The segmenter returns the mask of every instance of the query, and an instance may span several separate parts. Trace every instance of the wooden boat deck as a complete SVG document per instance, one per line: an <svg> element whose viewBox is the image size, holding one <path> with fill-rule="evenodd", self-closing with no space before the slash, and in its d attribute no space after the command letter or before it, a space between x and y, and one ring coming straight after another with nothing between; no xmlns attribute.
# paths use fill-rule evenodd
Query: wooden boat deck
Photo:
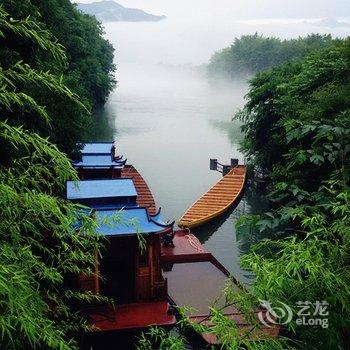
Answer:
<svg viewBox="0 0 350 350"><path fill-rule="evenodd" d="M157 301L159 302L139 303L116 305L115 307L107 306L94 307L91 312L85 310L91 325L93 326L96 332L110 332L134 329L140 329L152 326L173 326L176 322L176 316L168 314L169 304L167 301Z"/></svg>
<svg viewBox="0 0 350 350"><path fill-rule="evenodd" d="M238 309L234 306L225 307L225 298L222 292L230 275L228 271L213 257L206 261L194 262L176 263L172 265L170 270L163 272L168 281L168 293L171 301L176 305L182 307L188 306L192 308L187 313L190 322L200 323L204 326L211 326L210 316L210 307L214 305L219 309L222 308L223 314L234 322L242 335L249 334L249 338L253 340L262 339L268 337L274 337L278 335L280 328L274 325L267 327L261 324L256 329L252 323L245 319L245 315ZM215 335L203 333L201 336L208 344L218 344ZM234 284L234 287L239 293L240 287ZM255 311L256 318L258 321L257 314Z"/></svg>
<svg viewBox="0 0 350 350"><path fill-rule="evenodd" d="M277 337L280 331L280 327L276 325L272 325L269 327L260 324L259 327L254 329L254 326L246 320L241 312L234 313L225 313L225 316L234 322L239 328L239 333L242 337L249 333L249 340L261 340L265 338L272 337ZM209 327L213 325L212 322L208 321L207 316L190 316L189 318L191 322L199 323L204 326ZM218 344L218 339L214 334L210 333L203 333L201 335L205 342L209 344L214 345ZM256 319L258 319L258 314L259 313L255 312ZM263 315L267 313L263 311ZM265 315L263 319L266 319Z"/></svg>
<svg viewBox="0 0 350 350"><path fill-rule="evenodd" d="M191 307L187 315L191 322L199 323L205 326L212 326L209 316L210 312L209 308L215 303L216 307L221 308L225 305L225 298L222 293L228 279L232 277L227 269L209 252L205 249L195 236L189 233L189 230L180 230L175 232L174 241L175 247L162 247L161 259L163 267L163 274L168 282L168 292L169 298L173 304L182 307L187 306ZM242 336L249 333L250 339L254 340L278 336L280 328L276 326L267 327L261 324L258 329L254 329L252 323L246 320L242 312L234 306L230 306L223 309L224 315L233 321L238 326ZM215 335L202 333L201 336L206 343L210 344L218 344ZM241 289L238 282L233 279L233 287L239 293ZM257 312L255 314L257 318Z"/></svg>
<svg viewBox="0 0 350 350"><path fill-rule="evenodd" d="M161 251L161 259L162 263L192 262L199 261L205 261L211 258L212 254L205 249L201 244L198 239L187 230L180 230L175 232L174 239L173 238L174 247L166 247L162 246Z"/></svg>
<svg viewBox="0 0 350 350"><path fill-rule="evenodd" d="M137 193L137 204L143 207L147 207L150 215L155 215L157 212L155 201L153 196L146 182L137 170L131 165L125 165L121 173L121 177L127 178L131 178L133 180Z"/></svg>
<svg viewBox="0 0 350 350"><path fill-rule="evenodd" d="M222 214L234 204L236 203L244 187L246 176L246 165L240 165L232 169L227 175L226 175L206 193L189 208L180 220L178 225L181 227L186 227L190 228L199 226L206 223Z"/></svg>

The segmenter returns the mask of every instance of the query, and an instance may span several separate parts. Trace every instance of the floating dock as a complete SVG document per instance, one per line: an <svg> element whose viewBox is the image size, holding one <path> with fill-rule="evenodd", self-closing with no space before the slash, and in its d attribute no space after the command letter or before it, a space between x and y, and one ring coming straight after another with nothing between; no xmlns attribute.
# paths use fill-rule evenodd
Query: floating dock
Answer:
<svg viewBox="0 0 350 350"><path fill-rule="evenodd" d="M218 217L226 211L233 205L237 203L245 185L246 177L246 165L238 165L232 169L216 184L206 193L189 208L181 218L178 224L180 227L193 228L204 224Z"/></svg>

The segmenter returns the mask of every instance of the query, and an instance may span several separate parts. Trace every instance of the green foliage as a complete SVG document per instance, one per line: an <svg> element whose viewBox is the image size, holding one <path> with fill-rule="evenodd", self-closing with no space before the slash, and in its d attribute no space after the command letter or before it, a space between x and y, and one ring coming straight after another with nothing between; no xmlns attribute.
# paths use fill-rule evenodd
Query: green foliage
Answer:
<svg viewBox="0 0 350 350"><path fill-rule="evenodd" d="M61 76L34 68L25 62L6 60L5 56L0 56L0 79L1 83L0 130L1 157L0 172L0 209L0 341L2 349L75 349L77 344L72 337L76 331L89 328L78 312L80 303L100 301L102 298L92 294L71 290L65 280L71 275L82 274L91 274L94 268L95 255L101 243L100 238L96 233L96 222L90 217L82 213L81 207L67 202L60 197L67 179L77 179L77 175L71 165L70 160L53 145L48 139L28 130L29 120L35 123L49 125L51 118L46 105L39 104L30 86L53 97L46 102L51 103L56 96L70 104L83 108L79 98L64 85ZM66 61L61 46L50 40L50 34L29 19L14 21L0 6L0 32L3 39L10 37L15 41L21 39L33 49L41 51L50 57L55 66L59 66ZM76 229L77 215L81 226ZM7 51L5 46L0 51Z"/></svg>
<svg viewBox="0 0 350 350"><path fill-rule="evenodd" d="M208 74L210 79L214 80L218 78L232 79L250 76L253 74L264 71L291 60L299 61L312 51L322 48L328 45L332 42L331 36L324 36L313 34L303 38L288 40L283 40L273 37L264 37L257 34L253 35L246 35L235 39L234 43L229 47L215 53L211 58L208 67Z"/></svg>
<svg viewBox="0 0 350 350"><path fill-rule="evenodd" d="M246 105L239 115L244 124L243 129L245 133L242 149L258 171L268 175L268 194L271 204L270 209L262 216L254 216L240 220L239 225L249 233L254 228L277 238L264 241L254 247L250 253L243 258L243 267L252 270L256 276L256 280L249 292L239 292L232 286L225 289L225 307L236 305L252 325L250 329L239 332L237 325L223 315L224 308L214 304L206 321L212 323L209 327L204 323L190 325L200 333L213 333L223 349L348 349L350 318L350 268L350 190L349 186L350 174L350 40L348 39L309 55L304 61L288 63L257 75L251 82ZM261 300L268 300L273 306L283 302L292 309L295 318L282 329L284 337L272 338L261 338L260 326L251 310L258 310ZM314 303L325 301L329 304L328 329L317 325L301 325L296 322L299 300ZM188 310L180 310L184 320L181 324L190 323L186 315Z"/></svg>
<svg viewBox="0 0 350 350"><path fill-rule="evenodd" d="M326 155L327 162L323 165L331 171L337 167L339 152L333 153L336 158L333 162L330 154L335 148L332 138L339 139L340 133L346 132L348 119L347 112L350 103L348 95L349 85L346 77L349 71L349 63L348 50L349 42L345 41L322 51L312 54L303 63L293 64L287 64L257 75L250 83L251 88L247 96L248 101L244 109L239 116L244 122L243 130L246 136L243 145L243 150L263 172L270 172L274 164L281 162L289 163L290 158L300 164L307 163L305 157L313 162L324 162L317 154L318 150L322 152L328 147L329 151ZM284 157L287 152L291 152L288 156ZM337 127L346 129L342 131ZM341 135L342 139L347 135Z"/></svg>
<svg viewBox="0 0 350 350"><path fill-rule="evenodd" d="M142 334L136 347L137 350L183 350L187 348L186 343L187 345L185 338L177 334L165 331L164 329L155 327L151 327L150 330Z"/></svg>
<svg viewBox="0 0 350 350"><path fill-rule="evenodd" d="M94 17L80 13L69 0L25 0L20 2L13 0L3 0L2 7L14 18L22 21L7 20L1 29L0 36L0 53L1 65L5 69L20 61L38 71L56 75L62 84L66 86L74 93L79 95L86 108L66 100L58 94L54 94L46 89L40 91L36 85L26 84L17 85L26 95L30 95L41 105L46 105L46 112L52 117L49 125L31 118L27 109L26 118L26 127L45 136L50 136L51 141L57 144L60 149L71 154L77 142L88 138L92 126L91 109L105 103L109 94L115 86L113 74L115 67L113 63L113 48L109 42L103 38L103 29ZM21 110L15 110L12 118L19 118ZM25 29L22 33L17 32L18 23Z"/></svg>
<svg viewBox="0 0 350 350"><path fill-rule="evenodd" d="M262 241L243 260L244 266L253 270L256 275L256 281L251 292L257 299L268 300L273 303L283 302L297 313L297 301L325 301L329 303L328 329L317 326L300 326L294 320L286 326L289 338L299 341L292 347L306 349L346 349L350 322L350 309L348 303L350 296L349 250L350 224L349 188L350 148L350 101L349 97L350 55L350 41L347 39L321 51L313 53L300 63L288 64L260 74L252 80L247 105L240 115L244 122L245 140L242 148L258 170L268 173L268 187L272 210L259 219L255 217L246 222L250 227L252 223L258 229L276 234L283 239Z"/></svg>
<svg viewBox="0 0 350 350"><path fill-rule="evenodd" d="M259 306L254 296L245 290L243 286L240 290L232 279L228 279L222 294L209 308L209 314L200 323L194 323L187 315L197 313L190 307L178 308L182 319L178 322L182 330L190 327L199 334L212 335L216 338L218 348L232 350L246 349L259 350L267 349L278 350L285 350L291 348L287 339L281 337L277 339L266 334L262 333L261 326L252 310L257 310ZM224 314L229 313L239 313L238 318L243 317L247 323L246 328ZM236 309L239 305L239 311Z"/></svg>

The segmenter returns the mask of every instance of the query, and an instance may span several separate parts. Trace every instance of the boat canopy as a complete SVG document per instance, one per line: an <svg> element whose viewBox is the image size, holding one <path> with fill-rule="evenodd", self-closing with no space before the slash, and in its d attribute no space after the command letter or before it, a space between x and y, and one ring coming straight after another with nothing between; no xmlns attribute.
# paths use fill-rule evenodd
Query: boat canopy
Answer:
<svg viewBox="0 0 350 350"><path fill-rule="evenodd" d="M75 168L97 169L118 168L122 169L126 162L126 160L118 159L119 160L114 160L110 154L109 155L101 154L91 154L87 155L82 155L82 156L81 160L72 163Z"/></svg>
<svg viewBox="0 0 350 350"><path fill-rule="evenodd" d="M112 155L112 150L115 146L115 142L90 142L92 143L87 143L83 144L83 147L80 154L85 155L91 154L89 155L98 154Z"/></svg>
<svg viewBox="0 0 350 350"><path fill-rule="evenodd" d="M118 178L119 179L97 180L67 181L66 188L66 198L69 200L78 201L98 199L129 198L135 198L136 201L137 193L132 179Z"/></svg>
<svg viewBox="0 0 350 350"><path fill-rule="evenodd" d="M161 232L172 227L174 223L168 224L164 223L160 216L154 217L149 215L147 208L137 207L139 208L125 208L121 210L113 209L103 209L93 210L96 216L99 224L97 232L106 236L118 236L135 235L139 233L153 234Z"/></svg>

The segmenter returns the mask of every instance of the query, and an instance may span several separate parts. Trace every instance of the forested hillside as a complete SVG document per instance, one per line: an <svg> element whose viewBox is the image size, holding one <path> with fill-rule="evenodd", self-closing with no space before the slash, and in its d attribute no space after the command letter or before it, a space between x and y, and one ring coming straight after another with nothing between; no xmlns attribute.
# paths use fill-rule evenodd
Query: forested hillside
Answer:
<svg viewBox="0 0 350 350"><path fill-rule="evenodd" d="M94 17L80 13L69 0L24 0L19 2L15 0L3 0L2 5L12 18L25 20L28 18L36 24L40 24L40 28L48 30L58 43L62 45L67 57L66 63L58 63L46 54L36 50L26 38L16 38L11 35L7 35L0 40L0 57L2 66L6 67L19 61L28 64L33 68L45 71L51 71L58 75L62 76L62 80L72 92L79 95L86 108L78 108L73 104L57 96L48 95L43 91L31 87L30 92L42 106L46 106L46 110L51 118L50 127L41 121L33 121L30 117L23 120L26 126L44 136L49 136L51 141L57 144L61 150L70 153L78 140L84 140L90 127L91 117L90 111L95 107L104 103L115 84L113 73L115 68L113 62L113 46L102 37L103 29ZM17 111L12 112L18 117Z"/></svg>
<svg viewBox="0 0 350 350"><path fill-rule="evenodd" d="M327 327L297 324L294 319L287 325L288 335L297 343L289 342L293 348L312 349L346 349L348 343L350 319L349 299L350 295L349 249L350 225L350 93L350 40L346 39L311 55L301 62L285 64L270 71L259 74L251 81L245 109L239 114L244 123L245 139L243 145L244 152L256 169L267 175L269 197L273 209L258 220L255 216L249 219L244 224L253 224L262 231L271 231L278 239L260 243L244 260L246 266L253 269L257 278L252 292L260 299L272 301L275 305L282 301L294 311L295 316L298 312L298 302L305 301L313 311L317 302L327 305Z"/></svg>
<svg viewBox="0 0 350 350"><path fill-rule="evenodd" d="M67 280L72 274L91 274L94 268L95 256L99 249L101 239L95 232L95 220L81 212L81 208L62 199L67 179L77 179L76 173L67 157L61 150L72 152L77 141L83 139L89 126L91 108L96 104L103 103L113 85L112 47L101 36L101 28L93 18L78 13L69 1L3 1L0 9L0 214L0 349L77 349L77 333L88 328L77 308L78 303L100 300L98 296L72 289Z"/></svg>
<svg viewBox="0 0 350 350"><path fill-rule="evenodd" d="M223 78L228 79L245 78L257 73L271 68L291 60L301 60L308 54L313 51L324 47L332 43L332 39L330 35L323 36L321 35L310 35L304 38L288 40L283 40L273 37L264 37L257 34L253 35L246 35L236 39L232 45L217 52L211 58L208 67L208 77L212 80Z"/></svg>
<svg viewBox="0 0 350 350"><path fill-rule="evenodd" d="M155 21L159 21L165 18L165 16L159 16L148 13L140 9L134 8L128 8L121 5L114 1L107 0L105 1L101 1L89 3L88 4L80 3L77 4L78 9L85 13L93 15L101 21L104 22L121 22L119 21L132 22Z"/></svg>

